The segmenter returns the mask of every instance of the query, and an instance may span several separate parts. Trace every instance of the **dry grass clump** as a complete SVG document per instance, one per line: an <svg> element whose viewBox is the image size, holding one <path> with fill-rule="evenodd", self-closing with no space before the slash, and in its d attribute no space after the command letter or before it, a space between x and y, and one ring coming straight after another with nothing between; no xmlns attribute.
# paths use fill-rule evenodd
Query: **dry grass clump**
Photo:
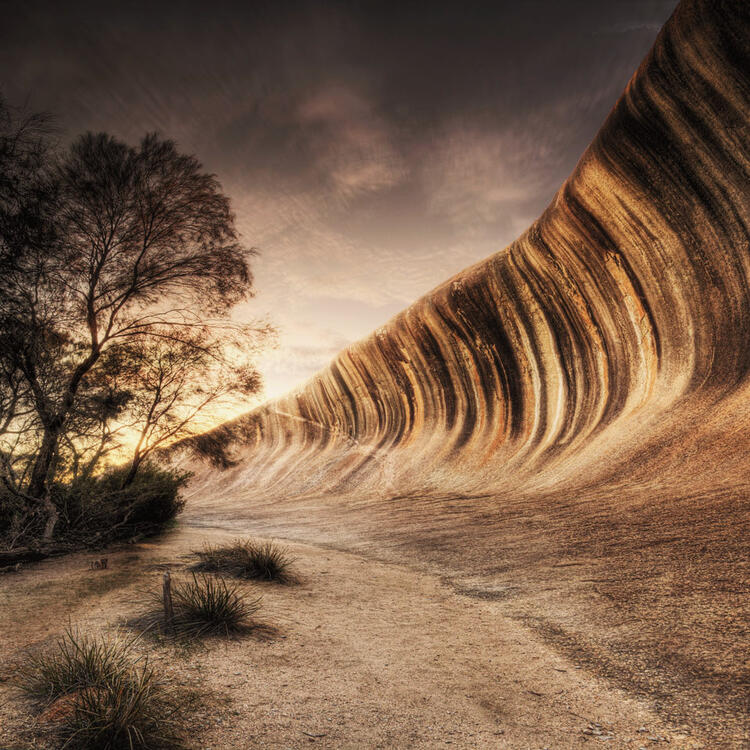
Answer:
<svg viewBox="0 0 750 750"><path fill-rule="evenodd" d="M191 640L213 635L226 635L248 633L256 627L251 618L259 610L261 598L245 599L238 586L229 584L223 578L192 574L191 580L175 583L172 589L173 617L169 622L164 612L164 605L161 592L153 594L154 610L136 623L149 629L160 631L164 634Z"/></svg>
<svg viewBox="0 0 750 750"><path fill-rule="evenodd" d="M175 732L178 724L173 717L179 706L157 678L153 669L145 663L141 668L131 670L126 679L105 683L97 688L84 690L77 695L71 711L60 718L58 733L64 743L62 747L80 750L152 750L182 747L181 742Z"/></svg>
<svg viewBox="0 0 750 750"><path fill-rule="evenodd" d="M70 629L51 649L29 657L20 670L21 676L20 686L29 696L44 701L47 708L42 717L63 747L73 750L162 750L181 747L173 717L178 707L178 702L145 659L134 658L131 651L134 640L125 640L120 637L91 637Z"/></svg>
<svg viewBox="0 0 750 750"><path fill-rule="evenodd" d="M118 635L107 638L87 636L69 628L59 640L50 648L28 656L18 670L19 683L22 690L31 697L43 701L52 701L64 695L117 680L127 673L132 661L130 655L133 639L128 640Z"/></svg>
<svg viewBox="0 0 750 750"><path fill-rule="evenodd" d="M204 572L216 572L240 578L281 583L292 583L294 579L291 569L294 560L289 554L287 549L271 541L261 541L237 539L226 545L204 545L203 549L194 553L199 557L199 561L192 569Z"/></svg>
<svg viewBox="0 0 750 750"><path fill-rule="evenodd" d="M250 617L260 609L261 597L251 600L245 599L236 586L227 584L224 579L205 576L196 577L193 573L192 580L178 584L174 590L175 626L180 633L193 637L200 637L205 635L238 633L251 628Z"/></svg>

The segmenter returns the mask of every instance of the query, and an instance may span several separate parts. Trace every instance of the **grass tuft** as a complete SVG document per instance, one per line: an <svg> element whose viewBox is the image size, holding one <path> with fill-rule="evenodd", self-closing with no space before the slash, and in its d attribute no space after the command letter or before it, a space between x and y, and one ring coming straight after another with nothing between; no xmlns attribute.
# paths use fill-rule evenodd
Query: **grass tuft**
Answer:
<svg viewBox="0 0 750 750"><path fill-rule="evenodd" d="M280 583L292 583L294 579L291 568L294 561L286 549L271 541L259 541L238 539L226 545L204 545L203 549L195 552L200 560L192 569L203 572L215 572L240 578L264 581L274 581Z"/></svg>
<svg viewBox="0 0 750 750"><path fill-rule="evenodd" d="M66 694L120 679L127 673L131 664L130 653L133 641L117 636L108 638L87 636L71 628L49 649L28 656L18 671L20 688L30 697L44 701L52 701Z"/></svg>
<svg viewBox="0 0 750 750"><path fill-rule="evenodd" d="M131 669L126 679L108 681L96 688L90 688L77 694L72 710L61 717L57 729L58 735L63 742L62 747L75 750L151 750L182 747L181 743L175 731L177 724L173 717L177 710L178 706L147 663L139 669Z"/></svg>
<svg viewBox="0 0 750 750"><path fill-rule="evenodd" d="M133 639L85 636L70 628L51 649L29 656L20 669L20 686L27 695L48 704L42 719L51 726L62 747L74 750L158 750L183 746L174 730L177 726L172 717L179 705L145 659L134 658L132 654Z"/></svg>
<svg viewBox="0 0 750 750"><path fill-rule="evenodd" d="M153 592L154 610L130 624L150 630L190 641L213 635L226 635L247 633L259 626L250 619L260 609L261 597L247 600L236 585L229 584L222 578L202 575L197 576L193 572L191 580L172 583L173 617L172 623L166 622L161 592Z"/></svg>

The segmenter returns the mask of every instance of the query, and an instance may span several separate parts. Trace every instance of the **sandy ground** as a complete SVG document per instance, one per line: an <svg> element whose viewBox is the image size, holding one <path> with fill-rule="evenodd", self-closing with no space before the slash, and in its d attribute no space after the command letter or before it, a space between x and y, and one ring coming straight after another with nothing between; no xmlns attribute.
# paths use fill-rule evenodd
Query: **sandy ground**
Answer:
<svg viewBox="0 0 750 750"><path fill-rule="evenodd" d="M263 593L263 605L257 619L274 629L269 634L209 642L206 648L185 652L166 645L151 646L155 660L174 683L202 691L198 708L186 716L191 747L206 750L224 748L431 748L435 747L553 749L591 747L628 748L709 748L724 746L726 738L700 739L683 728L661 722L649 700L632 697L557 651L506 611L505 601L466 596L433 575L330 548L291 543L301 582L292 586L244 584L250 594ZM14 665L26 649L40 645L61 633L67 623L91 630L112 628L143 609L143 589L159 587L161 572L168 565L176 576L189 564L188 552L207 540L231 539L230 531L183 526L160 541L123 547L109 554L109 569L92 572L89 556L82 554L38 564L0 578L0 658L0 748L32 748L29 706L13 687Z"/></svg>

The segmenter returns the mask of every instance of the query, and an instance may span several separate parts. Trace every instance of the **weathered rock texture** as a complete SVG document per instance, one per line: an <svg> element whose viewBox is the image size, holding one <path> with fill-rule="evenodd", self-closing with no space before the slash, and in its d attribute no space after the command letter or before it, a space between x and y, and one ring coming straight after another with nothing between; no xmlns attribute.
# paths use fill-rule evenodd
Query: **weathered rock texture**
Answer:
<svg viewBox="0 0 750 750"><path fill-rule="evenodd" d="M709 410L746 383L750 369L750 211L748 6L741 2L687 1L675 12L587 152L540 219L516 243L446 282L363 341L346 350L303 388L205 436L197 444L236 468L223 477L238 490L283 496L331 493L377 494L543 488L619 470L637 470L631 454L678 413Z"/></svg>

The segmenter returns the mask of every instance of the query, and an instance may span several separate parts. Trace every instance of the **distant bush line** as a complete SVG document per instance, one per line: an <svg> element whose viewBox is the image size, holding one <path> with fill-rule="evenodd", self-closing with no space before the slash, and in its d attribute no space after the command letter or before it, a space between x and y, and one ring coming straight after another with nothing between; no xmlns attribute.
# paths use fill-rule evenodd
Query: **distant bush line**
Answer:
<svg viewBox="0 0 750 750"><path fill-rule="evenodd" d="M148 463L142 466L133 481L124 488L121 484L128 467L112 469L97 476L74 480L69 484L55 483L50 486L50 497L59 516L54 543L45 547L51 551L62 552L78 549L101 547L114 542L157 534L173 521L185 505L179 494L189 479L190 474ZM28 517L23 506L12 493L5 491L0 486L0 527L4 532L0 537L0 543L10 551L0 557L0 566L14 562L14 551L19 551L16 557L23 561L23 551L36 545L41 535L44 519L38 516Z"/></svg>

